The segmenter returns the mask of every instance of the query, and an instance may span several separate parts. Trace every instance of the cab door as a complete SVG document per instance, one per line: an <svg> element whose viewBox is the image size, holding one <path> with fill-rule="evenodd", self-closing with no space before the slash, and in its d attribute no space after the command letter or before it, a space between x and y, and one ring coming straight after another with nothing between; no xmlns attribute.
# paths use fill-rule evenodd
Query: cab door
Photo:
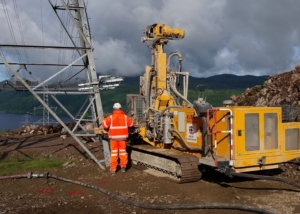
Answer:
<svg viewBox="0 0 300 214"><path fill-rule="evenodd" d="M276 162L274 159L275 156L280 156L279 138L278 134L279 125L278 121L282 119L281 118L280 109L276 108L256 107L250 107L248 108L240 109L235 112L236 136L236 143L237 147L236 154L236 159L253 159L250 164L256 164L260 158L273 157L271 162ZM268 159L269 162L272 159Z"/></svg>

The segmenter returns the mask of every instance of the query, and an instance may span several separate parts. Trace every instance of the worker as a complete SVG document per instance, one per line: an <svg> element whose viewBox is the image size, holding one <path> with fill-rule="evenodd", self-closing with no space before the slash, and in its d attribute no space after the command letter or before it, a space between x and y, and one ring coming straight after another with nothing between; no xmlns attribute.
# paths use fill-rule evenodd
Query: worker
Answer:
<svg viewBox="0 0 300 214"><path fill-rule="evenodd" d="M126 140L128 137L128 132L129 134L128 128L134 126L133 122L130 117L129 117L122 111L120 103L115 103L113 106L113 113L109 116L103 119L102 122L102 127L107 130L108 128L108 135L110 139L110 147L111 151L110 162L110 172L114 175L116 172L118 164L118 160L120 157L120 163L121 171L125 173L128 160L128 155L126 151Z"/></svg>

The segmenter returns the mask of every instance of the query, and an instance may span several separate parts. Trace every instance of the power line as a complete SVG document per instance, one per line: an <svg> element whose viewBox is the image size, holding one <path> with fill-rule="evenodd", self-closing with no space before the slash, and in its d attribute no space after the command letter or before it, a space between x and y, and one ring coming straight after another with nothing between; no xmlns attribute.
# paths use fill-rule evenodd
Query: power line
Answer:
<svg viewBox="0 0 300 214"><path fill-rule="evenodd" d="M12 76L12 75L11 71L6 67L8 66L3 66L6 68L6 72L8 76ZM1 47L0 48L0 53L3 57L6 61L6 58L3 51Z"/></svg>
<svg viewBox="0 0 300 214"><path fill-rule="evenodd" d="M63 30L62 29L61 40L61 45L67 45L67 33ZM61 64L63 64L65 61L66 54L66 50L62 50L61 52L60 59ZM66 24L65 23L66 27L67 32L69 29L70 17L68 16L66 16L66 20L65 21L63 20ZM59 78L58 81L62 78L62 74L61 74L57 77Z"/></svg>
<svg viewBox="0 0 300 214"><path fill-rule="evenodd" d="M18 26L21 37L21 41L23 45L27 45L25 43L24 37L23 30L20 19L18 7L16 1L17 0L13 0L14 8L17 19ZM29 59L28 54L26 48L22 49L24 50L25 58L27 63L29 63Z"/></svg>
<svg viewBox="0 0 300 214"><path fill-rule="evenodd" d="M43 13L42 0L40 0L41 15L41 19L42 31L42 41L44 47L44 40L43 25ZM45 52L43 48L43 59L44 61L43 62L45 63Z"/></svg>
<svg viewBox="0 0 300 214"><path fill-rule="evenodd" d="M60 40L61 45L63 46L65 44L65 40L66 36L64 35L68 34L63 30L63 26L61 24ZM62 19L63 23L66 23L66 27L65 25L66 30L68 30L68 22L69 24L68 19L69 18L67 15L65 19L65 14L62 10L61 14L62 12ZM65 50L61 50L59 56L59 63L62 64L65 60L64 61L65 52L66 52ZM62 74L59 74L57 78L58 82L61 78ZM61 66L60 68L62 68Z"/></svg>
<svg viewBox="0 0 300 214"><path fill-rule="evenodd" d="M65 32L63 29L63 25L61 25L60 32L60 44L63 45L67 45L68 41L68 35L73 36L73 32L75 27L75 25L72 26L72 28L70 28L70 23L71 21L70 16L66 16L65 18L65 11L62 11L61 14L63 24L64 22L65 27ZM67 54L65 50L61 50L59 53L58 62L59 64L63 64L65 61L67 57ZM72 75L73 71L73 67L71 66L72 67L68 68L68 77L70 77ZM76 35L75 37L75 41L73 43L76 47L80 41L79 38L78 40ZM71 60L74 61L76 56L76 52L75 54L74 50L71 56ZM62 79L62 74L61 74L57 76L57 81L60 81L61 77ZM71 30L71 34L68 34L66 31L68 31ZM69 2L66 4L69 5ZM78 31L77 34L78 36Z"/></svg>
<svg viewBox="0 0 300 214"><path fill-rule="evenodd" d="M11 36L12 36L13 42L16 45L17 44L15 36L11 22L11 21L8 10L7 11L6 2L5 0L2 0L2 4L4 11L7 23L8 23L9 28ZM19 62L23 61L21 59L21 57L19 51L16 47L15 49L16 52Z"/></svg>
<svg viewBox="0 0 300 214"><path fill-rule="evenodd" d="M14 7L16 16L17 17L17 21L21 37L22 44L25 45L26 45L25 43L23 31L19 15L18 7L16 1L17 0L13 0ZM28 57L28 55L26 49L24 49L24 51L27 62L29 62Z"/></svg>
<svg viewBox="0 0 300 214"><path fill-rule="evenodd" d="M62 45L63 31L63 26L61 23L60 32L60 45ZM62 50L60 48L58 56L58 64L61 64L61 54ZM64 19L64 13L62 12L61 11L62 15L62 23ZM60 67L58 65L57 69L58 71ZM57 1L56 2L57 4Z"/></svg>
<svg viewBox="0 0 300 214"><path fill-rule="evenodd" d="M64 38L63 45L66 46L67 46L68 38L68 36L66 32L64 32ZM71 17L67 16L66 25L66 29L69 30L70 22L70 18ZM66 57L67 53L66 55L66 50L63 50L62 63L65 63ZM62 73L60 76L61 79L62 75Z"/></svg>
<svg viewBox="0 0 300 214"><path fill-rule="evenodd" d="M71 61L74 61L76 56L76 51L73 51L72 54ZM70 66L69 73L68 77L71 77L73 69L73 65L71 68ZM74 32L75 25L73 25L72 28L71 33L71 37L73 34L73 30ZM77 47L79 42L78 38L76 42L75 40L75 44ZM75 37L78 37L79 35L78 31L77 34Z"/></svg>

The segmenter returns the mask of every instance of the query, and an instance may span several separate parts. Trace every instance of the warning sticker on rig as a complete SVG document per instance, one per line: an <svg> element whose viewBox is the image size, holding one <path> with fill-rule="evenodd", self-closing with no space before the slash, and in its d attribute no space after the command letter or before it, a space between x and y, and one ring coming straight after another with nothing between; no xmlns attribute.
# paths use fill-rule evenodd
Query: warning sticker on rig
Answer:
<svg viewBox="0 0 300 214"><path fill-rule="evenodd" d="M188 142L197 143L197 135L196 124L187 124L187 129L186 127L187 133L186 131L187 135L186 138Z"/></svg>

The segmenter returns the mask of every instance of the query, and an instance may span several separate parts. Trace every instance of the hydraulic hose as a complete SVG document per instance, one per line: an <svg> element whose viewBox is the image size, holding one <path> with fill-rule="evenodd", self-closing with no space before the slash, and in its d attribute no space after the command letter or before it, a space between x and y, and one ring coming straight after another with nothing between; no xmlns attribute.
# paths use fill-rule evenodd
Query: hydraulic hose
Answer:
<svg viewBox="0 0 300 214"><path fill-rule="evenodd" d="M49 177L49 173L48 172L43 174L32 174L32 172L28 172L28 174L13 175L9 176L0 176L0 180L11 179L27 178L47 178Z"/></svg>
<svg viewBox="0 0 300 214"><path fill-rule="evenodd" d="M179 63L180 62L183 60L182 56L180 52L173 52L169 54L171 55L168 56L167 63L167 69L169 69L170 65L170 61L173 56L177 55Z"/></svg>
<svg viewBox="0 0 300 214"><path fill-rule="evenodd" d="M165 111L166 111L171 108L184 108L181 106L169 106L165 108L161 111L160 116L162 117L164 115Z"/></svg>
<svg viewBox="0 0 300 214"><path fill-rule="evenodd" d="M167 60L167 69L168 71L171 70L170 67L170 62L172 57L176 55L177 55L179 64L179 72L181 72L182 68L182 60L183 60L182 56L180 52L172 52L169 56ZM178 78L176 82L177 82L176 88L177 90L178 91L180 87L180 78Z"/></svg>
<svg viewBox="0 0 300 214"><path fill-rule="evenodd" d="M79 185L89 188L97 190L123 203L134 206L147 209L162 210L177 210L212 209L221 209L238 210L247 211L255 213L266 214L274 214L273 212L260 208L239 204L212 203L210 204L184 204L162 205L158 205L148 204L137 202L132 201L116 195L115 194L97 186L92 185L77 181L61 177L47 173L43 174L35 174L29 173L24 175L6 176L0 177L0 180L6 179L17 178L51 178L62 181Z"/></svg>
<svg viewBox="0 0 300 214"><path fill-rule="evenodd" d="M11 179L28 178L27 177L27 175L15 175L11 176L2 176L1 175L0 180Z"/></svg>
<svg viewBox="0 0 300 214"><path fill-rule="evenodd" d="M183 100L189 104L192 105L192 103L177 91L176 86L175 88L173 84L175 83L172 84L171 82L170 86L174 93L178 96Z"/></svg>
<svg viewBox="0 0 300 214"><path fill-rule="evenodd" d="M253 179L270 180L282 182L288 184L297 188L300 189L300 185L296 183L283 178L275 177L271 176L257 175L250 174L244 173L229 172L228 175L231 175L235 177L251 178Z"/></svg>
<svg viewBox="0 0 300 214"><path fill-rule="evenodd" d="M175 132L179 137L184 144L189 150L194 151L201 151L202 153L203 149L201 148L193 148L188 145L183 138L180 133L181 132L177 132L179 131L173 129L169 129L170 132Z"/></svg>

